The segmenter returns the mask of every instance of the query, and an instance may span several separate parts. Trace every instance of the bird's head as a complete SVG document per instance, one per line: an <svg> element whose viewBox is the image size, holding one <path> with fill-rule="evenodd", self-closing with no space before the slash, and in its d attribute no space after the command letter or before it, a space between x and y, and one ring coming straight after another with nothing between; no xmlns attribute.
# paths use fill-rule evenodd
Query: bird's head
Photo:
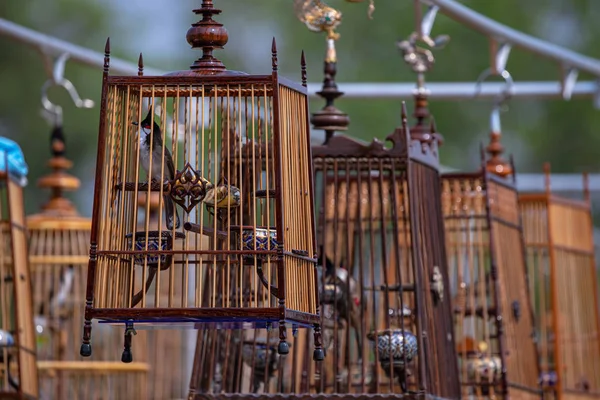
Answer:
<svg viewBox="0 0 600 400"><path fill-rule="evenodd" d="M207 179L201 176L200 179L200 180L204 186L206 190L207 191L213 189L214 189L214 184L212 183Z"/></svg>
<svg viewBox="0 0 600 400"><path fill-rule="evenodd" d="M139 123L140 129L144 134L149 135L153 130L157 137L159 136L161 131L160 128L160 117L157 115L153 115L153 108L151 107L148 112L147 116ZM137 120L131 123L134 125L138 125Z"/></svg>

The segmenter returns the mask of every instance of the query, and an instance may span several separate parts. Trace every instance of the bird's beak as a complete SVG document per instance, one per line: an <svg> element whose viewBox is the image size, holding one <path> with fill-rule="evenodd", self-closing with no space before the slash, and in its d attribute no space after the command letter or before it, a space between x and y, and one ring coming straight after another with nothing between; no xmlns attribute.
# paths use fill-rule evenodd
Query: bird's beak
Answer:
<svg viewBox="0 0 600 400"><path fill-rule="evenodd" d="M137 126L139 124L137 123L139 122L135 121L133 122L132 123L132 124Z"/></svg>

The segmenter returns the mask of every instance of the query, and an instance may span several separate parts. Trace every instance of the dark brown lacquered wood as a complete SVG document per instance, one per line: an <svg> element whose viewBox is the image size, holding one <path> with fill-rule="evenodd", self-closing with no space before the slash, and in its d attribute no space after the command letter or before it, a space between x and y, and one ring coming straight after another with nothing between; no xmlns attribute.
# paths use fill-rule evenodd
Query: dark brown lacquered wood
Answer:
<svg viewBox="0 0 600 400"><path fill-rule="evenodd" d="M284 86L297 92L306 95L308 94L308 90L306 86L302 85L302 84L281 76L278 76L278 84L282 86Z"/></svg>
<svg viewBox="0 0 600 400"><path fill-rule="evenodd" d="M337 132L346 131L350 121L348 115L335 107L334 103L336 99L343 95L338 89L335 79L337 72L337 62L332 62L324 61L324 78L322 90L316 94L326 99L326 103L322 109L311 116L311 122L314 128L325 131L326 138L325 143Z"/></svg>
<svg viewBox="0 0 600 400"><path fill-rule="evenodd" d="M254 84L269 84L272 82L271 75L255 75L233 76L209 76L195 77L163 76L122 76L110 75L107 81L110 85L131 85L142 86L153 85L160 89L159 85L176 86L199 86L222 85L226 84L233 85L242 85L245 87ZM207 87L207 91L212 89Z"/></svg>
<svg viewBox="0 0 600 400"><path fill-rule="evenodd" d="M280 104L277 50L275 37L273 37L271 50L272 56L272 85L275 89L273 92L273 147L275 151L275 185L279 188L283 188L283 180L282 169L283 165L282 146L283 141L282 134L282 128L280 118ZM278 302L281 318L279 332L280 343L285 342L287 336L284 318L286 305L285 274L285 270L282 258L277 263ZM286 228L286 221L284 216L283 203L283 198L281 195L276 197L276 207L278 211L276 215L277 233L279 240L277 244L277 252L282 256L284 249L284 243L283 239Z"/></svg>
<svg viewBox="0 0 600 400"><path fill-rule="evenodd" d="M228 43L228 33L223 24L217 22L212 19L213 15L218 15L222 11L215 8L212 0L203 0L201 8L193 10L195 14L202 14L203 19L193 24L188 30L186 36L187 42L195 49L201 48L203 53L201 57L194 62L187 71L177 71L167 74L168 76L183 77L221 75L227 76L245 75L245 73L237 71L229 71L221 61L213 56L214 49L221 49Z"/></svg>
<svg viewBox="0 0 600 400"><path fill-rule="evenodd" d="M490 173L495 174L501 177L506 177L512 175L514 172L512 165L501 156L504 151L504 148L501 143L501 132L490 132L490 142L486 148L489 158L486 162L485 168Z"/></svg>
<svg viewBox="0 0 600 400"><path fill-rule="evenodd" d="M91 350L90 341L91 337L91 322L92 316L89 314L93 306L97 256L96 254L98 241L98 225L100 217L100 204L101 200L98 196L94 196L92 212L92 221L90 239L90 259L88 269L86 292L85 317L82 342L81 356L91 356ZM98 143L94 192L99 192L102 184L102 170L106 149L106 110L108 99L108 78L110 66L110 38L106 40L105 51L100 109L100 117L98 139Z"/></svg>
<svg viewBox="0 0 600 400"><path fill-rule="evenodd" d="M415 103L413 115L416 120L414 125L410 129L411 139L419 141L421 143L431 144L435 140L438 146L443 145L443 138L441 134L437 132L433 119L428 108L428 97L426 93L417 91L414 97ZM430 117L432 122L429 125L428 121Z"/></svg>

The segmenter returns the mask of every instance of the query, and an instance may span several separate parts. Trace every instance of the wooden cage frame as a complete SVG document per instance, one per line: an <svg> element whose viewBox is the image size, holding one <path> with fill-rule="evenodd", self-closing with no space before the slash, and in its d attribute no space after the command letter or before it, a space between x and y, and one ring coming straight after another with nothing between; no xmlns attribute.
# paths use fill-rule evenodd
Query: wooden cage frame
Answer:
<svg viewBox="0 0 600 400"><path fill-rule="evenodd" d="M187 71L178 71L162 76L143 76L142 58L138 76L109 76L110 45L106 42L95 189L83 339L80 355L91 356L91 319L126 326L122 361L131 362L131 336L135 331L133 325L147 325L230 328L277 327L279 331L279 353L289 352L286 324L314 329L315 336L319 337L318 298L317 292L313 200L305 61L302 55L302 85L278 76L276 43L272 43L272 74L252 75L228 70L211 55L218 42L227 43L227 32L211 18L221 10L214 10L211 0L203 0L201 8L194 12L205 17L188 31L188 41L195 47L203 47L204 55ZM161 179L149 179L156 166L145 172L149 183L140 183L141 145L130 139L129 120L143 128L142 105L145 98L152 99L147 118L152 120L156 99L161 99L161 119L165 119L169 99L173 99L174 121L185 110L184 148L181 152L184 166L170 177L160 172ZM253 108L256 96L264 101L266 126L264 140L273 139L273 152L264 159L257 158L247 167L251 169L266 163L271 172L265 187L257 187L255 181L245 192L228 183L233 172L227 169L229 157L241 157L242 134L237 152L231 153L231 129L242 129L242 114L246 128L260 118L253 111L242 110L242 99L251 98ZM159 192L161 196L161 210L171 214L164 229L150 232L147 220L144 231L132 233L137 223L137 213L132 210L139 193ZM211 108L206 118L215 138L214 159L204 156L204 112L192 135L192 99L209 102ZM167 304L159 304L160 295L151 306L145 299L154 276L158 293L161 271L169 269L168 284L171 291ZM268 280L277 284L273 287L255 278L246 282L244 266L255 266L258 275L257 260L266 258ZM155 137L168 127L155 124L146 132L151 164ZM266 202L266 212L253 206L252 221L244 220L242 210L252 209L251 204L243 204L249 190L253 203ZM173 201L182 207L184 214L183 233L171 217L178 211ZM142 287L136 295L134 265L142 265ZM177 280L184 288L180 299L175 299L171 293ZM178 163L178 150L173 139L173 157L168 153L171 165ZM261 249L257 237L268 230L266 249ZM202 208L211 193L213 214ZM315 340L315 360L322 357L319 340ZM253 233L253 245L244 242L247 229ZM167 163L166 151L160 138L162 164ZM195 234L195 247L187 248L188 236ZM222 207L215 199L224 192L228 193ZM200 246L204 235L210 239L207 249ZM176 265L181 278L175 279L171 264ZM257 136L252 124L252 136L244 139L255 142ZM150 240L158 242L156 250L150 248ZM184 109L177 108L184 98L186 102ZM186 218L189 214L200 218L193 221ZM230 118L230 99L235 110ZM136 248L144 241L144 250ZM174 249L179 244L185 247L181 250ZM196 116L200 113L197 101Z"/></svg>
<svg viewBox="0 0 600 400"><path fill-rule="evenodd" d="M545 164L545 190L541 193L521 193L519 199L528 258L530 292L537 319L536 329L541 373L540 380L547 396L552 396L560 400L592 398L600 398L600 318L598 308L598 289L590 196L588 186L587 174L584 174L583 199L562 197L552 193L550 185L550 166Z"/></svg>
<svg viewBox="0 0 600 400"><path fill-rule="evenodd" d="M34 327L31 286L27 245L27 236L23 198L23 189L9 173L0 170L0 243L2 247L0 254L0 282L1 328L11 334L14 342L9 343L8 338L2 337L0 349L2 384L0 390L0 398L5 399L32 400L39 398L39 385L36 358L35 331ZM9 166L6 159L4 165Z"/></svg>

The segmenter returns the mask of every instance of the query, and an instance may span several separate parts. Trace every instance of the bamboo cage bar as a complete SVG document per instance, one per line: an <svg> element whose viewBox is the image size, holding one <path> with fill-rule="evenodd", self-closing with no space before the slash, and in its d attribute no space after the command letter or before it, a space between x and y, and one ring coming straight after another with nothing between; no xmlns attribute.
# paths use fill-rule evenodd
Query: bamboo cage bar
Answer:
<svg viewBox="0 0 600 400"><path fill-rule="evenodd" d="M210 0L205 0L195 12L204 18L189 29L187 38L194 48L203 48L203 55L190 69L156 77L144 76L141 56L138 77L109 76L110 49L107 41L102 95L94 207L92 222L83 342L80 352L83 356L91 356L91 320L125 326L123 362L132 362L131 345L135 327L175 327L231 329L243 328L277 328L279 332L278 353L288 354L287 326L313 328L315 336L319 334L313 203L308 126L296 123L308 112L306 87L278 76L275 40L272 46L271 75L253 75L227 70L212 54L213 49L222 47L227 41L227 30L211 19L218 12ZM159 195L158 226L151 226L148 209L139 211L137 205L140 195ZM323 357L321 348L315 345L315 358ZM266 171L264 179L256 179L257 171Z"/></svg>
<svg viewBox="0 0 600 400"><path fill-rule="evenodd" d="M584 192L582 198L566 198L553 194L549 183L550 167L547 163L544 168L546 177L546 190L542 193L523 193L518 196L527 252L531 301L536 315L536 335L541 373L540 380L547 398L567 399L600 398L600 351L597 277L593 238L593 228L587 176L584 176Z"/></svg>
<svg viewBox="0 0 600 400"><path fill-rule="evenodd" d="M38 372L36 366L36 350L30 274L27 256L28 252L23 199L23 189L11 173L0 171L0 328L0 398L7 399L34 400L39 398ZM1 157L6 157L4 162L7 171L9 162L7 155L4 151Z"/></svg>

